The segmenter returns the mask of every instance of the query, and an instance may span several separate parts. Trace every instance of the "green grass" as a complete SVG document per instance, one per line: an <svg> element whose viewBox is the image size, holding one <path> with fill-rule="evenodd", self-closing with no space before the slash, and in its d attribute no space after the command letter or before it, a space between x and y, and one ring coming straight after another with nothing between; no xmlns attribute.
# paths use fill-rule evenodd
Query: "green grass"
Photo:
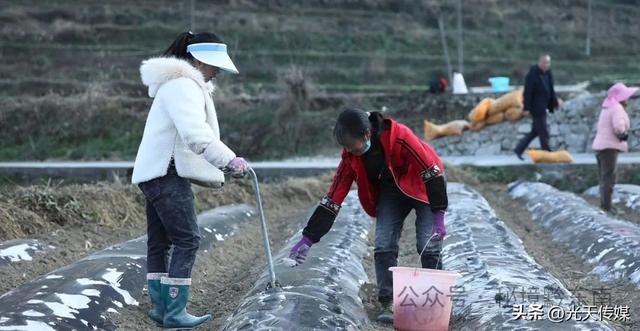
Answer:
<svg viewBox="0 0 640 331"><path fill-rule="evenodd" d="M94 137L77 140L63 140L50 136L39 136L28 143L17 145L3 146L0 152L0 160L30 160L39 161L55 159L60 160L134 160L137 150L137 146L141 138L141 134L134 134L130 133L122 135L115 132L101 137Z"/></svg>

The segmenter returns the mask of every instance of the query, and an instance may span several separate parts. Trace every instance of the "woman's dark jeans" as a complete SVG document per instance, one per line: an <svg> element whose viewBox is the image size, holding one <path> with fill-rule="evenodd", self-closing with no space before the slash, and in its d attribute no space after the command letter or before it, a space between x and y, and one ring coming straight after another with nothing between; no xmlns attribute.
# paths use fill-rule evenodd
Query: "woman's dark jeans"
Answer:
<svg viewBox="0 0 640 331"><path fill-rule="evenodd" d="M147 246L147 273L168 273L170 278L190 278L192 269L201 238L197 224L197 219L194 202L194 197L189 180L178 176L173 163L169 167L167 175L138 184L144 194L147 219L147 233L148 237ZM167 260L169 249L173 246L169 265Z"/></svg>
<svg viewBox="0 0 640 331"><path fill-rule="evenodd" d="M416 213L416 252L420 254L431 236L433 221L433 215L429 205L409 197L393 184L381 185L378 199L375 238L374 258L378 292L378 299L383 305L392 302L393 290L393 281L392 272L387 269L396 266L399 249L399 242L405 219L413 209ZM440 257L442 245L442 241L434 237L429 243L421 257L421 264L423 268L436 269L441 269Z"/></svg>

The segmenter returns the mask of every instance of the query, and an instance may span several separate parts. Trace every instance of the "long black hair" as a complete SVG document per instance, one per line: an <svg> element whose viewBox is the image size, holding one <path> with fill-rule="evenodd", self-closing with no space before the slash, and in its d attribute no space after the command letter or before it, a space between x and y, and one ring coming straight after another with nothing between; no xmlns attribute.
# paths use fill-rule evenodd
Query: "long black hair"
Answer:
<svg viewBox="0 0 640 331"><path fill-rule="evenodd" d="M173 42L163 54L163 56L169 56L187 60L194 60L193 56L187 52L187 46L191 44L200 43L224 43L218 36L213 33L205 32L193 34L191 31L187 32L180 33L177 37Z"/></svg>
<svg viewBox="0 0 640 331"><path fill-rule="evenodd" d="M334 136L338 143L342 145L346 144L348 140L363 138L368 130L371 130L372 136L377 136L382 131L384 116L378 112L372 112L369 114L364 111L357 109L350 108L341 112L339 115L333 131Z"/></svg>

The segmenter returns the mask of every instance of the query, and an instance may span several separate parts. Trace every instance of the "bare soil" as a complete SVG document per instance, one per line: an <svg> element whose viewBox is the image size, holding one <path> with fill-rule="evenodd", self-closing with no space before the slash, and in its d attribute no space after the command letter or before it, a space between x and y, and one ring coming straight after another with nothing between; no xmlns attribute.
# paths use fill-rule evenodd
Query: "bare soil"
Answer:
<svg viewBox="0 0 640 331"><path fill-rule="evenodd" d="M213 320L200 329L207 330L220 330L224 325L226 318L232 314L245 294L253 285L266 266L266 260L264 254L259 221L246 223L234 235L229 237L222 243L208 253L199 255L192 275L193 283L189 306L189 311L193 314L198 315L207 313L212 314ZM268 226L271 247L274 252L280 250L286 241L305 224L310 210L326 192L331 177L325 176L319 178L299 179L291 179L279 184L269 184L261 186L262 195ZM150 306L146 293L140 306L128 306L120 310L120 314L110 314L109 318L117 325L119 330L159 330L145 315ZM236 201L246 200L249 204L254 202L251 191L240 190L227 186L225 191L227 198ZM203 201L210 201L220 196L221 192L200 193L199 198ZM250 185L247 183L238 183L237 186Z"/></svg>
<svg viewBox="0 0 640 331"><path fill-rule="evenodd" d="M43 186L4 188L0 202L7 221L0 226L1 239L36 238L56 247L51 251L36 255L33 261L18 263L0 269L0 276L3 280L0 289L5 292L33 278L63 266L104 247L144 234L145 221L142 196L134 186L102 183L97 185ZM594 290L606 288L611 297L611 305L630 305L632 321L626 324L614 323L616 330L640 330L640 291L626 282L604 283L588 272L592 269L570 251L569 247L554 241L549 233L534 221L522 201L513 200L508 194L504 184L480 183L473 177L453 169L449 172L451 181L462 181L477 189L489 202L499 216L521 239L528 253L550 273L556 277L585 304L594 304ZM201 329L219 330L246 292L251 288L266 265L258 222L250 222L243 225L237 233L208 253L199 256L193 274L194 280L189 309L194 314L212 313L214 320ZM263 184L262 189L272 248L275 252L282 248L283 243L305 223L311 209L327 189L332 176L326 175L314 178L291 179L278 183ZM228 182L223 190L217 191L195 189L199 211L230 203L254 203L253 191L248 179ZM361 287L360 294L372 323L361 329L368 331L393 330L393 326L374 322L380 309L377 301L373 255L374 227L373 223L369 236L369 249L363 263L370 280ZM139 306L129 306L108 317L122 330L158 330L145 316L149 307L148 298L144 298ZM400 242L399 266L419 266L419 258L415 248L415 213L406 219ZM619 217L638 223L637 215L623 208L624 214ZM455 320L451 321L451 331L456 329ZM586 199L593 203L598 202L593 199Z"/></svg>

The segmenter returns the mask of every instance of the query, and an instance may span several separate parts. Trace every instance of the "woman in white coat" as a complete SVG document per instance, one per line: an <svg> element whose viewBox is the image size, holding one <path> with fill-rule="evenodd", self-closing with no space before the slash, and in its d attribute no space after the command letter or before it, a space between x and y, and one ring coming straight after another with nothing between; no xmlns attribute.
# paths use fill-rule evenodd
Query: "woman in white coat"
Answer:
<svg viewBox="0 0 640 331"><path fill-rule="evenodd" d="M224 174L220 169L225 168L237 177L243 177L248 169L247 161L239 157L221 141L216 113L211 95L214 87L211 81L222 71L239 73L226 52L227 47L214 33L181 33L162 57L152 58L143 62L140 68L142 81L149 88L149 96L154 98L146 123L143 136L134 165L132 182L140 187L145 197L148 241L147 262L147 279L152 308L148 313L151 319L166 328L190 328L195 327L211 319L210 315L197 317L187 313L186 309L191 283L191 273L200 239L197 223L191 183L212 187L221 187L224 182ZM168 252L172 245L173 249L169 265Z"/></svg>

